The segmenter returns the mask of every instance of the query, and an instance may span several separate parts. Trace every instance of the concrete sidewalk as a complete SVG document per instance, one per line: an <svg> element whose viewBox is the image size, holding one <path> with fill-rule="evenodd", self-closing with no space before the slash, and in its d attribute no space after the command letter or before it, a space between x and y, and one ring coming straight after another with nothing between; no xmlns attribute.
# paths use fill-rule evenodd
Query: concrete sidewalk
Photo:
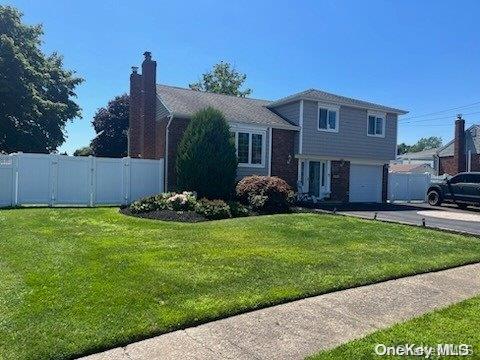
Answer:
<svg viewBox="0 0 480 360"><path fill-rule="evenodd" d="M288 303L216 321L188 329L177 331L83 358L83 360L92 360L205 359L301 359L318 351L335 347L350 340L364 336L372 332L432 311L480 294L480 264L473 264L452 269L409 277L327 294Z"/></svg>

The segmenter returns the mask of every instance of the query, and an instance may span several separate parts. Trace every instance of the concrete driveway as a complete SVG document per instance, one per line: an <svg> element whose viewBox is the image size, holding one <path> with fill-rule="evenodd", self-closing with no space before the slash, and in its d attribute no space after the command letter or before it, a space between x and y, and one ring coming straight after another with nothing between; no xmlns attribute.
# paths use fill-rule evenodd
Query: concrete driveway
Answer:
<svg viewBox="0 0 480 360"><path fill-rule="evenodd" d="M371 219L377 214L377 219L408 224L421 225L424 218L426 226L435 228L451 230L468 233L476 235L480 235L480 208L469 208L466 210L461 210L453 205L446 205L439 207L433 207L426 204L400 204L396 203L392 204L386 204L348 204L342 205L318 204L317 208L331 211L336 208L338 213L346 215L355 216Z"/></svg>

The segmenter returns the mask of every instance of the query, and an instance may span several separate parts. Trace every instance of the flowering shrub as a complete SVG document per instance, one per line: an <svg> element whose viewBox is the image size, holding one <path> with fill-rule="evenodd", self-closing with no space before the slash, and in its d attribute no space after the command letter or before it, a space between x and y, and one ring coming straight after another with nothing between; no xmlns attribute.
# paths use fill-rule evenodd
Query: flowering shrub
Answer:
<svg viewBox="0 0 480 360"><path fill-rule="evenodd" d="M244 177L237 185L236 190L236 194L239 200L243 203L250 206L253 210L265 213L272 213L285 212L289 210L294 194L292 189L284 180L277 177L261 176L255 176Z"/></svg>
<svg viewBox="0 0 480 360"><path fill-rule="evenodd" d="M184 192L180 194L175 194L167 198L166 201L167 205L170 210L179 211L183 211L194 210L197 203L196 195L192 192Z"/></svg>
<svg viewBox="0 0 480 360"><path fill-rule="evenodd" d="M192 192L184 192L179 194L172 192L164 193L153 196L146 197L133 202L130 206L130 210L134 213L151 212L149 211L166 210L181 211L194 210L197 202L196 194Z"/></svg>

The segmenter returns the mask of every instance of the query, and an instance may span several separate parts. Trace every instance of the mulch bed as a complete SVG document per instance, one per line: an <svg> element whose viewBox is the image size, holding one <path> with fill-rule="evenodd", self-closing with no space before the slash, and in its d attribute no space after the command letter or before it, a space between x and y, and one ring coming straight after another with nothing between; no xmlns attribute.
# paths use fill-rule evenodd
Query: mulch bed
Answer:
<svg viewBox="0 0 480 360"><path fill-rule="evenodd" d="M142 213L135 213L131 212L129 208L126 207L119 210L122 214L129 216L151 219L169 221L186 222L193 223L197 222L208 221L205 217L193 211L186 211L180 212L168 210L161 210Z"/></svg>

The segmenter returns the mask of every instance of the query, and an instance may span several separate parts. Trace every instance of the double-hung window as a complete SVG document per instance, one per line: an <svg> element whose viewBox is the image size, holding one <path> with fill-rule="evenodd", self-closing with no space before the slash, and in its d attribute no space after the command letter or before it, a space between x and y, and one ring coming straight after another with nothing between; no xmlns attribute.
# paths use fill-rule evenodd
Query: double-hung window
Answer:
<svg viewBox="0 0 480 360"><path fill-rule="evenodd" d="M235 142L239 166L250 167L265 167L265 150L266 132L258 131L239 130L235 132Z"/></svg>
<svg viewBox="0 0 480 360"><path fill-rule="evenodd" d="M385 116L384 114L380 114L372 113L369 112L367 118L367 136L385 137Z"/></svg>
<svg viewBox="0 0 480 360"><path fill-rule="evenodd" d="M318 112L317 116L318 120L318 130L323 131L334 132L338 132L339 124L339 111L337 107L326 106L321 104L318 107Z"/></svg>

